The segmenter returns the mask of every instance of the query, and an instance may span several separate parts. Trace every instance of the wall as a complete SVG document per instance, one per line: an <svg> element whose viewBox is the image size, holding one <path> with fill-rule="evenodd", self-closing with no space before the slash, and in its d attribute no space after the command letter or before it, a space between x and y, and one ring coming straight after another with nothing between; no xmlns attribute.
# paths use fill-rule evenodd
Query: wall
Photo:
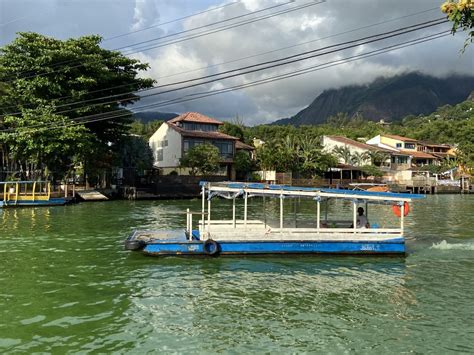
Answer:
<svg viewBox="0 0 474 355"><path fill-rule="evenodd" d="M324 148L324 151L328 153L332 153L335 147L344 147L344 146L348 147L351 153L351 154L358 153L360 153L359 154L368 152L369 150L347 144L334 140L329 137L325 136L323 136L322 140L322 144ZM370 159L366 159L362 164L363 165L368 165L372 164ZM349 162L345 162L342 158L337 158L339 159L339 163L345 163L347 164Z"/></svg>
<svg viewBox="0 0 474 355"><path fill-rule="evenodd" d="M171 168L175 168L179 166L181 157L182 149L182 138L180 134L173 129L169 127L168 123L163 123L155 133L150 137L149 141L149 145L153 153L154 161L154 166L160 168L170 167ZM158 161L158 153L159 149L163 151L163 161ZM163 147L158 143L166 140L168 141L168 145Z"/></svg>

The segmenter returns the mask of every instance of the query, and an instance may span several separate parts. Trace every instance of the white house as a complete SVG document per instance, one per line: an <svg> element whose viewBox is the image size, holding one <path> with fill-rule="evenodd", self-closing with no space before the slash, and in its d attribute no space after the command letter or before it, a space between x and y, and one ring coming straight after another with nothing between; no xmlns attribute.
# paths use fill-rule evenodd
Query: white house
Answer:
<svg viewBox="0 0 474 355"><path fill-rule="evenodd" d="M391 153L389 150L360 142L341 136L323 136L321 142L324 149L327 153L333 153L336 148L342 147L346 147L350 151L351 155L357 154L361 155L373 151L379 151L384 152L388 154ZM370 165L371 161L369 157L367 157L358 165ZM350 164L340 157L338 157L340 163L343 163ZM389 159L387 157L387 162Z"/></svg>
<svg viewBox="0 0 474 355"><path fill-rule="evenodd" d="M233 159L235 154L238 138L219 132L218 127L223 124L222 122L195 112L187 112L173 119L163 123L153 135L149 138L149 145L153 153L154 161L154 167L159 169L163 174L167 174L173 171L183 174L187 174L187 169L180 169L180 160L188 150L200 144L209 143L217 147L221 157L221 168L218 174L225 175L232 179L235 174L233 167Z"/></svg>

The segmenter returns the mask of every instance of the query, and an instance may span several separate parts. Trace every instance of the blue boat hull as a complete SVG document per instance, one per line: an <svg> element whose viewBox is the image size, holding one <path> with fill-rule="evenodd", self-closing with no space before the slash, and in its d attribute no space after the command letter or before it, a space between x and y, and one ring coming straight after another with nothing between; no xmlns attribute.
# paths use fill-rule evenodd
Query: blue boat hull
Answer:
<svg viewBox="0 0 474 355"><path fill-rule="evenodd" d="M46 201L32 200L25 200L14 202L9 201L8 203L3 202L5 201L0 201L0 208L23 207L49 206L53 206L64 205L69 201L65 198L52 198Z"/></svg>
<svg viewBox="0 0 474 355"><path fill-rule="evenodd" d="M202 241L166 241L152 242L147 244L144 249L144 254L155 256L199 255L203 256L212 254L215 255L253 255L276 254L332 254L367 255L405 254L405 243L403 238L398 238L382 241L315 241L311 240L289 241L215 241L218 250L205 250L206 246Z"/></svg>

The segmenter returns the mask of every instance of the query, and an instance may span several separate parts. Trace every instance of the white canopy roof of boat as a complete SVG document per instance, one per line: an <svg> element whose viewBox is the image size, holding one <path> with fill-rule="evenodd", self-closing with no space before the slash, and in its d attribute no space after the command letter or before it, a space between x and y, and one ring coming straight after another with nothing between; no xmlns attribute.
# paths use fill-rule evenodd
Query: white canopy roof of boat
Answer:
<svg viewBox="0 0 474 355"><path fill-rule="evenodd" d="M416 199L421 199L427 197L424 195L416 194L385 192L359 191L351 190L311 187L302 187L283 185L256 183L230 182L213 182L201 181L200 185L206 189L209 193L210 199L215 195L232 198L245 193L254 196L289 197L303 197L317 199L338 198L378 203L409 202Z"/></svg>

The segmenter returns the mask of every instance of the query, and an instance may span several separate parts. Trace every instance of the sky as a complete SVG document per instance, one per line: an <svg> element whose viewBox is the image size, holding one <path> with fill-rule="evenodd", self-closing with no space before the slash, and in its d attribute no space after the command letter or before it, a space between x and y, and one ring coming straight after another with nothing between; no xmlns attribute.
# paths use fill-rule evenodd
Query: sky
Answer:
<svg viewBox="0 0 474 355"><path fill-rule="evenodd" d="M218 73L325 47L443 17L439 7L442 1L432 0L224 0L0 0L0 47L15 39L16 32L31 31L61 39L99 33L103 38L102 47L109 49L121 48L122 52L149 64L151 68L140 76L154 78L158 85L165 85ZM325 90L351 85L365 85L379 77L387 77L411 71L417 71L438 77L474 73L474 44L461 56L465 33L451 35L424 43L356 61L333 66L290 78L190 101L194 94L207 94L216 90L228 88L327 63L420 37L451 29L448 23L431 28L262 71L255 72L142 99L134 108L157 103L156 111L180 113L194 111L219 119L233 121L237 119L247 125L269 123L278 119L292 116L308 105ZM219 27L284 11L305 4L306 8L281 14L202 36L195 35ZM195 37L178 43L166 43L184 36ZM166 100L180 100L181 102L166 105ZM239 16L243 17L226 22L214 23ZM178 86L165 86L166 90ZM175 33L185 31L180 36Z"/></svg>

